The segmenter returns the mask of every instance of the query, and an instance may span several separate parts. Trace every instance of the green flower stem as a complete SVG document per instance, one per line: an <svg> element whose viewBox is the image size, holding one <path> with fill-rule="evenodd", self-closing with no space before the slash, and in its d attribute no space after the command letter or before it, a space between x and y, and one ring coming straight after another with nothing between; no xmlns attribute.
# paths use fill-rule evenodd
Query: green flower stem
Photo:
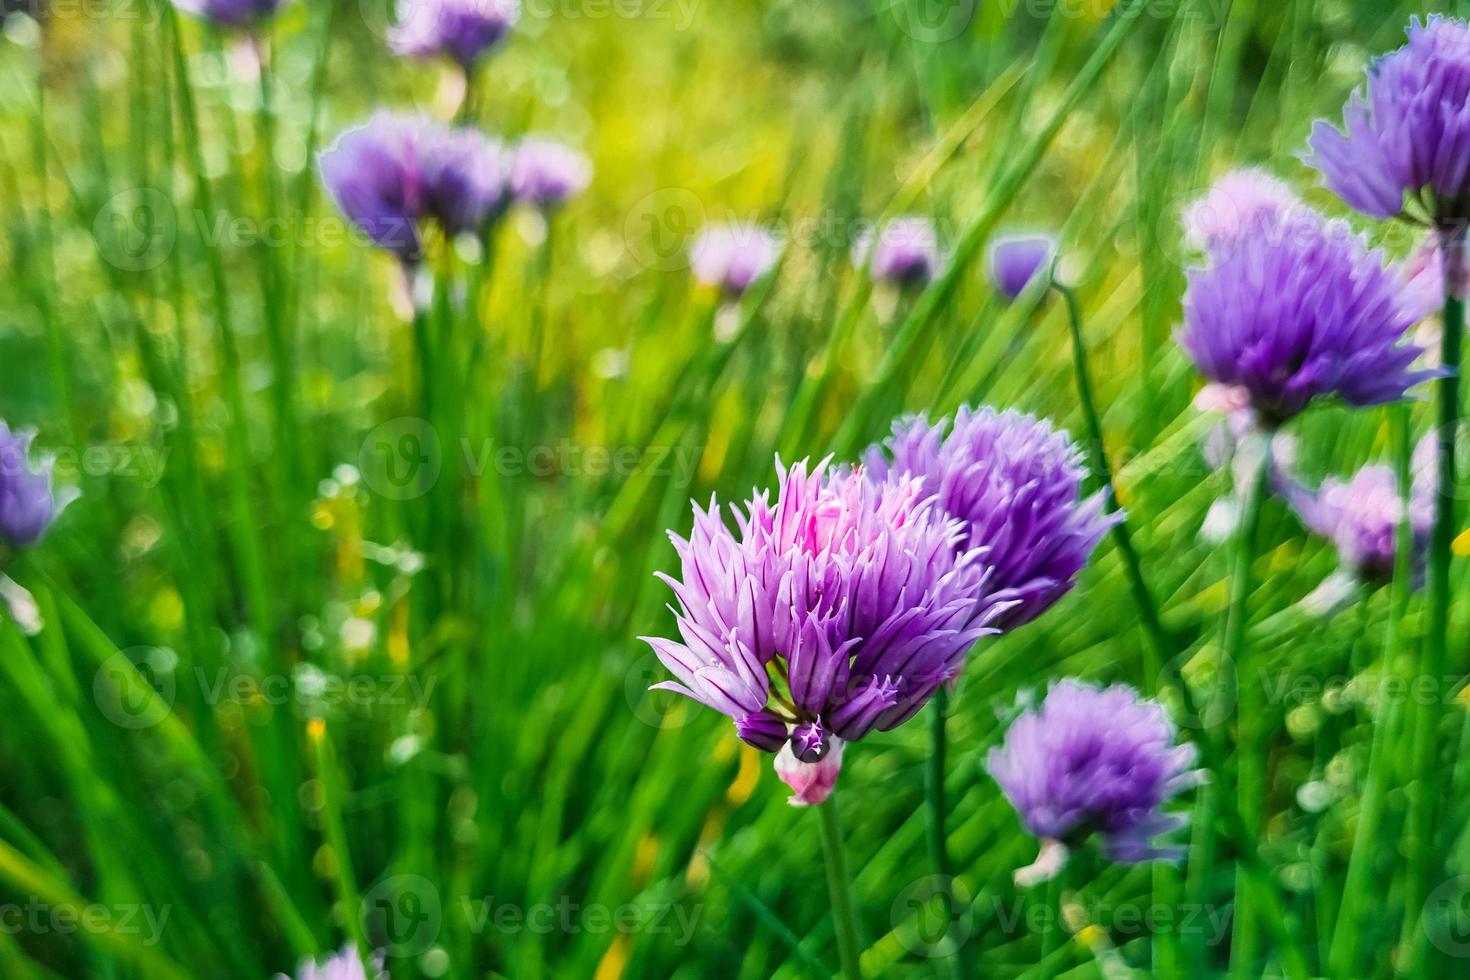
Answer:
<svg viewBox="0 0 1470 980"><path fill-rule="evenodd" d="M1373 870L1377 861L1392 759L1386 758L1398 729L1401 710L1397 699L1390 697L1392 682L1401 676L1403 656L1403 611L1412 588L1414 536L1409 510L1405 507L1398 526L1394 570L1379 693L1379 713L1373 723L1369 760L1363 788L1358 820L1343 886L1342 897L1327 956L1328 974L1334 976L1357 975L1363 932L1362 912L1364 899L1371 895ZM1410 486L1412 454L1408 405L1398 405L1391 411L1390 422L1398 487Z"/></svg>
<svg viewBox="0 0 1470 980"><path fill-rule="evenodd" d="M1242 875L1255 900L1265 905L1269 925L1280 946L1287 976L1306 977L1307 971L1298 936L1257 850L1257 829L1243 816L1246 812L1231 806L1231 801L1216 792L1209 795L1211 822L1216 809L1243 857ZM1113 529L1113 540L1120 553L1145 634L1144 690L1153 696L1166 687L1181 699L1186 714L1201 717L1187 684L1164 673L1162 665L1174 652L1173 644L1165 630L1143 573L1124 518ZM1116 511L1116 493L1104 447L1088 371L1079 304L1070 287L1053 284L1066 301L1080 402L1089 431L1089 449L1096 480L1108 491L1107 507ZM1206 768L1222 779L1225 772L1225 753L1211 731L1201 731L1198 743ZM1177 937L1166 939L1161 952L1168 958L1174 957ZM1246 622L1240 615L1235 648L1243 646ZM1258 522L1263 493L1256 494L1254 523ZM1266 467L1262 465L1261 480L1265 479Z"/></svg>
<svg viewBox="0 0 1470 980"><path fill-rule="evenodd" d="M861 980L860 952L861 948L849 873L842 841L834 796L816 807L820 821L828 886L841 967L845 980Z"/></svg>
<svg viewBox="0 0 1470 980"><path fill-rule="evenodd" d="M930 859L934 874L944 879L947 887L953 886L952 872L947 843L946 819L948 811L944 780L946 767L947 747L946 725L949 705L949 691L942 683L935 694L930 711L930 751L926 764L926 798L928 814L928 840ZM955 955L946 958L949 975L957 978L964 977L963 957Z"/></svg>
<svg viewBox="0 0 1470 980"><path fill-rule="evenodd" d="M1241 522L1236 533L1229 606L1227 610L1223 648L1228 663L1234 663L1237 689L1237 810L1254 838L1259 836L1265 778L1262 690L1255 682L1247 647L1248 600L1252 590L1252 569L1263 504L1266 494L1272 439L1268 433L1262 451L1262 458L1246 492ZM1233 973L1238 976L1253 976L1260 953L1260 911L1257 894L1244 867L1237 866L1237 899L1231 955Z"/></svg>
<svg viewBox="0 0 1470 980"><path fill-rule="evenodd" d="M204 236L202 243L211 286L218 345L220 381L228 410L229 426L226 442L229 463L228 498L230 514L230 531L251 622L260 641L274 654L275 612L263 548L257 535L258 523L250 490L252 466L241 362L234 325L228 281L219 244ZM184 128L184 145L194 185L194 201L202 219L212 228L216 219L213 192L203 157L201 127L176 10L170 5L163 8L171 44L171 58L179 116Z"/></svg>
<svg viewBox="0 0 1470 980"><path fill-rule="evenodd" d="M1459 390L1465 315L1464 300L1453 291L1465 278L1465 229L1443 232L1442 244L1446 290L1440 360L1447 373L1436 382L1437 420L1437 476L1434 518L1428 545L1427 602L1427 630L1420 676L1436 681L1445 675L1448 643L1452 544L1455 533L1455 445L1459 420ZM1426 956L1425 931L1419 928L1431 868L1438 787L1433 785L1436 765L1440 756L1439 727L1442 716L1442 698L1426 698L1418 707L1413 731L1409 818L1406 839L1410 857L1406 880L1402 945L1411 952L1408 972L1419 975Z"/></svg>
<svg viewBox="0 0 1470 980"><path fill-rule="evenodd" d="M1079 400L1087 429L1089 459L1094 478L1105 491L1104 506L1108 513L1118 513L1119 506L1111 468L1105 450L1102 429L1088 370L1086 349L1082 331L1080 306L1073 289L1055 282L1054 287L1062 296L1066 304L1073 351L1074 370ZM1122 559L1131 594L1138 609L1147 641L1144 651L1144 690L1151 694L1156 692L1164 659L1171 650L1171 644L1163 627L1156 603L1142 573L1140 558L1133 544L1126 520L1119 520L1111 530L1112 539Z"/></svg>

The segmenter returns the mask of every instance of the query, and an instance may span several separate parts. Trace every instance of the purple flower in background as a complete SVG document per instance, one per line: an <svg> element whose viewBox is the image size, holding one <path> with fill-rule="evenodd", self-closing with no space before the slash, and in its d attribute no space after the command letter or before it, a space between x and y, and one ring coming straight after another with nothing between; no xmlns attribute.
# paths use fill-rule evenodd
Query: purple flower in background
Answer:
<svg viewBox="0 0 1470 980"><path fill-rule="evenodd" d="M870 272L873 279L901 287L917 287L925 285L937 275L943 260L935 227L929 219L917 216L893 218L875 234L872 230L865 231L854 246L853 261L860 269L871 262Z"/></svg>
<svg viewBox="0 0 1470 980"><path fill-rule="evenodd" d="M345 131L320 158L321 177L328 192L344 215L373 241L408 264L422 259L421 220L435 218L450 235L479 230L502 212L509 202L509 159L503 144L473 129L446 127L429 119L380 112L363 125Z"/></svg>
<svg viewBox="0 0 1470 980"><path fill-rule="evenodd" d="M0 422L0 549L29 547L40 541L75 493L54 493L52 477L53 461L46 459L34 464L29 456L34 432L12 432L4 422Z"/></svg>
<svg viewBox="0 0 1470 980"><path fill-rule="evenodd" d="M1177 731L1160 704L1141 699L1132 688L1122 685L1100 688L1069 679L1052 685L1040 707L1027 709L1008 729L1002 746L991 750L986 766L1016 810L1025 829L1051 846L1044 846L1042 858L1048 872L1057 870L1057 845L1073 849L1094 833L1101 836L1104 852L1112 861L1131 862L1182 857L1182 848L1156 847L1154 839L1186 825L1185 816L1164 813L1163 806L1179 793L1201 781L1200 771L1191 769L1197 755L1192 744L1175 745Z"/></svg>
<svg viewBox="0 0 1470 980"><path fill-rule="evenodd" d="M1316 494L1298 486L1289 487L1286 498L1308 529L1333 543L1346 570L1362 581L1383 580L1391 577L1394 563L1396 529L1404 514L1404 505L1393 470L1389 466L1373 465L1361 468L1347 483L1331 477L1324 480ZM1433 513L1416 511L1409 514L1416 538L1427 534Z"/></svg>
<svg viewBox="0 0 1470 980"><path fill-rule="evenodd" d="M380 957L371 977L364 968L362 960L355 949L349 945L320 964L310 960L303 961L300 965L295 980L388 980L388 974L382 970ZM275 980L293 980L283 974L277 974Z"/></svg>
<svg viewBox="0 0 1470 980"><path fill-rule="evenodd" d="M860 471L829 471L824 462L809 473L805 462L778 469L779 485L774 506L765 492L752 497L743 510L733 509L735 531L721 519L717 502L696 511L690 539L671 535L682 566L681 579L660 575L676 594L679 640L644 637L676 680L654 685L693 699L733 718L739 738L764 751L791 750L782 777L802 794L811 786L831 785L833 761L821 772L792 771L791 766L832 760L841 743L897 727L917 712L943 683L956 677L967 651L979 637L996 632L988 622L1002 608L983 602L986 574L979 552L960 549L964 527L927 502L918 481L875 482Z"/></svg>
<svg viewBox="0 0 1470 980"><path fill-rule="evenodd" d="M739 297L755 282L771 271L780 255L780 244L774 235L761 227L749 224L732 223L707 227L697 236L690 247L691 269L696 280L706 285L718 287L730 297Z"/></svg>
<svg viewBox="0 0 1470 980"><path fill-rule="evenodd" d="M1185 323L1177 339L1209 380L1245 390L1260 425L1271 429L1299 413L1318 397L1336 396L1357 407L1401 400L1409 388L1434 374L1410 369L1422 349L1403 340L1419 313L1413 296L1405 289L1399 271L1384 264L1381 252L1371 250L1342 223L1315 216L1294 218L1292 235L1280 236L1257 227L1246 229L1232 249L1207 267L1190 270L1184 302Z"/></svg>
<svg viewBox="0 0 1470 980"><path fill-rule="evenodd" d="M1017 299L1037 274L1049 276L1056 257L1057 247L1054 239L1045 235L1004 237L996 240L989 246L987 263L991 278L997 290L1009 300Z"/></svg>
<svg viewBox="0 0 1470 980"><path fill-rule="evenodd" d="M960 549L981 548L991 572L986 603L1004 606L992 623L1005 631L1033 620L1068 592L1102 536L1122 517L1104 512L1105 496L1100 492L1084 499L1080 493L1087 472L1078 446L1049 422L1012 410L998 412L988 406L975 410L963 406L954 417L931 425L923 416L896 422L892 436L866 453L867 471L871 479L919 479L925 495L933 495L941 509L965 523Z"/></svg>
<svg viewBox="0 0 1470 980"><path fill-rule="evenodd" d="M1406 196L1425 210L1418 218L1451 225L1470 216L1470 94L1470 25L1459 19L1431 16L1425 23L1413 18L1407 31L1408 44L1378 59L1369 69L1364 87L1352 94L1344 110L1343 132L1321 119L1314 126L1305 163L1319 171L1327 187L1354 209L1375 218L1389 218L1404 212Z"/></svg>
<svg viewBox="0 0 1470 980"><path fill-rule="evenodd" d="M1393 469L1383 465L1364 466L1347 482L1327 477L1315 493L1289 480L1282 493L1307 529L1333 543L1339 557L1339 569L1302 602L1309 610L1325 614L1338 610L1355 596L1360 586L1381 584L1391 579L1394 569L1398 526L1405 516L1405 505ZM1433 480L1423 481L1424 494L1417 478L1408 512L1416 559L1421 558L1433 520Z"/></svg>
<svg viewBox="0 0 1470 980"><path fill-rule="evenodd" d="M558 141L535 137L524 139L515 147L511 171L511 190L516 200L546 210L559 205L586 189L591 179L591 164L583 154Z"/></svg>
<svg viewBox="0 0 1470 980"><path fill-rule="evenodd" d="M478 231L507 207L510 200L510 154L501 143L476 130L465 128L433 128L425 131L421 153L426 209L452 234Z"/></svg>
<svg viewBox="0 0 1470 980"><path fill-rule="evenodd" d="M174 0L175 6L184 12L207 19L220 26L231 28L241 28L252 27L272 16L284 0Z"/></svg>
<svg viewBox="0 0 1470 980"><path fill-rule="evenodd" d="M449 57L468 72L481 57L504 40L520 19L520 0L398 0L397 23L389 32L389 44L396 53L418 58Z"/></svg>
<svg viewBox="0 0 1470 980"><path fill-rule="evenodd" d="M406 262L417 262L423 255L418 223L425 213L428 197L423 169L422 148L425 133L435 125L423 119L380 111L366 123L343 132L333 145L319 156L320 175L328 193L345 216L378 245Z"/></svg>
<svg viewBox="0 0 1470 980"><path fill-rule="evenodd" d="M1242 235L1250 231L1289 235L1291 217L1306 210L1304 203L1286 183L1263 170L1255 168L1242 168L1228 172L1213 184L1208 192L1187 206L1182 215L1186 241L1192 248L1214 254L1228 251Z"/></svg>

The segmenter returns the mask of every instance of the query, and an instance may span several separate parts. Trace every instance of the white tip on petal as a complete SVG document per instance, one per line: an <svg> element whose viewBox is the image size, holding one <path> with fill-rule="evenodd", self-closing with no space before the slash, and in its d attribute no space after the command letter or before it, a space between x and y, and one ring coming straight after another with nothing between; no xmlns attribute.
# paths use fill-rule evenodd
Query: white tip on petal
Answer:
<svg viewBox="0 0 1470 980"><path fill-rule="evenodd" d="M34 597L24 588L7 576L0 575L0 601L21 632L28 637L38 635L45 626Z"/></svg>
<svg viewBox="0 0 1470 980"><path fill-rule="evenodd" d="M1051 839L1043 839L1037 859L1033 864L1016 870L1012 876L1017 887L1028 888L1051 880L1064 868L1069 856L1069 849L1059 841Z"/></svg>

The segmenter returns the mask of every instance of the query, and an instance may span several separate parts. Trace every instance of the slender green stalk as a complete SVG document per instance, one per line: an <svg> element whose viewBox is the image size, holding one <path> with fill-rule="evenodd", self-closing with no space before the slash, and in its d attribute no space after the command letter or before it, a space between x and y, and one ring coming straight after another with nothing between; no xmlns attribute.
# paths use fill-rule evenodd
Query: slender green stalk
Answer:
<svg viewBox="0 0 1470 980"><path fill-rule="evenodd" d="M845 980L861 980L860 952L861 948L849 873L836 810L835 797L830 797L816 808L820 822L828 886L841 967Z"/></svg>
<svg viewBox="0 0 1470 980"><path fill-rule="evenodd" d="M341 775L324 720L314 719L307 725L307 733L314 752L317 775L322 794L321 809L324 836L333 853L334 863L334 882L342 913L342 926L358 950L366 967L372 971L372 949L363 930L360 913L361 901L342 814L342 792Z"/></svg>
<svg viewBox="0 0 1470 980"><path fill-rule="evenodd" d="M1412 678L1399 676L1404 643L1403 609L1412 588L1414 537L1409 508L1403 508L1397 532L1395 560L1384 653L1379 684L1379 714L1373 722L1371 745L1355 834L1343 886L1342 897L1327 956L1328 973L1333 976L1357 975L1357 958L1361 948L1364 900L1372 895L1372 873L1376 867L1392 762L1383 755L1390 751L1401 711L1398 700L1390 696L1395 680L1400 678L1407 686ZM1410 486L1412 454L1408 405L1400 405L1389 415L1398 485L1402 489Z"/></svg>
<svg viewBox="0 0 1470 980"><path fill-rule="evenodd" d="M1459 421L1459 390L1465 315L1464 299L1454 293L1466 277L1466 231L1462 227L1442 233L1443 269L1446 288L1440 361L1447 373L1436 382L1437 475L1434 519L1429 538L1427 584L1427 629L1420 677L1436 685L1446 673L1451 593L1449 575L1455 531L1455 446ZM1427 955L1426 932L1419 928L1433 859L1436 803L1439 787L1433 785L1440 747L1438 737L1444 699L1431 696L1418 705L1413 735L1413 764L1410 790L1410 810L1406 839L1410 856L1406 880L1402 946L1412 953L1402 965L1412 975L1421 975Z"/></svg>
<svg viewBox="0 0 1470 980"><path fill-rule="evenodd" d="M1246 492L1241 521L1236 533L1230 596L1223 645L1226 658L1235 668L1237 695L1237 767L1236 780L1238 813L1255 835L1259 834L1265 780L1262 689L1255 681L1254 665L1249 661L1246 639L1249 597L1252 590L1252 567L1269 471L1271 436L1266 437L1261 460ZM1260 955L1260 911L1244 870L1237 867L1237 898L1231 954L1232 972L1238 976L1251 976Z"/></svg>
<svg viewBox="0 0 1470 980"><path fill-rule="evenodd" d="M1053 287L1063 296L1067 308L1076 385L1088 436L1088 452L1094 480L1105 490L1104 506L1110 514L1118 512L1117 492L1105 447L1100 419L1092 389L1082 328L1080 306L1073 289L1056 282ZM1156 603L1143 575L1139 556L1133 544L1126 519L1115 521L1111 531L1112 540L1122 559L1131 594L1138 609L1147 641L1144 647L1144 690L1154 693L1160 678L1163 661L1171 650L1171 644L1163 627Z"/></svg>
<svg viewBox="0 0 1470 980"><path fill-rule="evenodd" d="M1004 173L993 183L976 219L969 224L956 242L944 272L923 293L898 329L872 378L851 409L830 448L840 457L851 453L865 433L872 403L884 399L901 367L908 363L908 356L932 321L949 306L950 300L969 271L969 266L999 221L1005 209L1036 170L1038 163L1066 121L1087 96L1095 91L1097 80L1135 25L1147 4L1135 2L1123 5L1085 64L1081 67L1058 102L1055 110L1025 146L1018 149Z"/></svg>
<svg viewBox="0 0 1470 980"><path fill-rule="evenodd" d="M1122 559L1131 594L1138 611L1145 635L1143 651L1143 688L1150 695L1157 694L1159 686L1168 682L1162 675L1162 666L1172 656L1172 645L1163 627L1156 603L1143 575L1140 558L1132 541L1126 518L1119 517L1110 532L1114 545ZM1105 490L1104 506L1109 513L1118 513L1117 491L1106 452L1100 418L1093 393L1081 320L1080 306L1074 290L1054 282L1067 307L1076 387L1088 432L1088 444L1094 477ZM1155 967L1162 970L1177 966L1181 957L1179 933L1173 929L1157 934L1154 945ZM1154 885L1162 898L1177 900L1180 891L1177 870L1162 864L1156 871Z"/></svg>
<svg viewBox="0 0 1470 980"><path fill-rule="evenodd" d="M946 888L952 889L953 880L947 840L946 820L948 812L945 785L947 750L946 722L948 717L949 691L942 684L935 693L930 712L930 750L926 765L926 798L928 814L928 842L933 873L944 880ZM945 958L950 976L964 977L963 956L953 955Z"/></svg>
<svg viewBox="0 0 1470 980"><path fill-rule="evenodd" d="M274 608L263 551L256 533L259 527L249 489L251 472L249 428L245 405L241 363L232 316L228 282L218 242L206 236L203 243L211 285L219 348L220 378L229 411L228 457L231 465L230 481L231 531L252 621L261 641L272 647L274 639ZM201 214L212 228L216 219L212 189L203 156L203 142L178 17L172 6L163 6L172 46L172 68L177 91L179 115L185 130L184 146L194 181L195 201Z"/></svg>

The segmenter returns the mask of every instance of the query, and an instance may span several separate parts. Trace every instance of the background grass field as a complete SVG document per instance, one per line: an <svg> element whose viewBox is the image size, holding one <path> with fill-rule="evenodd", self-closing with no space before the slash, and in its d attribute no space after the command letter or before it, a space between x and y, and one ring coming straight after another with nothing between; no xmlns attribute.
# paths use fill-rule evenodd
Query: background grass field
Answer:
<svg viewBox="0 0 1470 980"><path fill-rule="evenodd" d="M645 688L663 673L638 636L672 628L654 572L674 559L663 529L688 530L690 499L735 498L773 481L773 455L853 457L904 411L948 412L964 402L1016 406L1080 430L1063 306L1036 296L1002 305L983 277L982 246L1008 227L1055 229L1079 297L1118 485L1187 681L1228 727L1233 695L1217 652L1228 564L1196 531L1227 479L1208 470L1197 447L1211 421L1190 408L1198 382L1172 338L1184 282L1178 208L1230 165L1267 164L1332 213L1343 210L1296 160L1314 115L1336 116L1371 55L1398 45L1415 4L1187 0L1143 4L828 0L543 0L478 79L476 122L502 135L547 132L585 148L596 169L590 190L547 223L517 211L501 227L491 263L438 243L428 402L391 260L352 236L316 185L314 153L380 104L448 115L443 71L388 54L382 0L312 0L288 6L269 29L263 73L249 48L151 0L56 1L48 18L10 17L0 49L0 419L34 427L80 496L41 547L13 558L8 572L35 595L47 627L33 638L0 623L0 973L7 977L264 977L356 938L386 951L392 977L815 977L837 970L815 814L789 807L766 757L737 743L722 716ZM1016 891L1010 877L1036 850L982 765L1020 693L1067 674L1152 687L1118 555L1105 542L1074 594L1032 626L977 649L951 703L948 832L963 902L942 903L924 849L924 720L851 747L838 793L872 976L952 976L957 951L968 976L1209 975L1229 964L1233 853L1197 847L1179 876L1144 866L1099 866L1077 894L1088 919L1057 927L1045 895ZM1327 622L1295 608L1336 562L1274 499L1267 504L1252 604L1251 643L1269 669L1262 856L1286 902L1291 939L1317 976L1389 976L1405 921L1401 860L1413 696L1375 697L1386 674L1414 679L1420 602L1395 615L1386 589ZM1445 709L1428 934L1432 976L1461 976L1467 959L1469 731L1457 691L1468 650L1465 562L1458 563L1449 678L1418 678ZM684 251L699 226L732 218L772 224L789 242L779 272L732 313L690 282ZM870 287L848 258L855 237L881 214L932 214L953 252L950 271L917 298ZM1299 424L1301 470L1314 478L1393 457L1395 431L1425 432L1427 404L1399 410L1316 410ZM1402 228L1373 228L1395 256L1415 245ZM1237 975L1276 974L1276 944ZM1348 875L1365 810L1374 822Z"/></svg>

